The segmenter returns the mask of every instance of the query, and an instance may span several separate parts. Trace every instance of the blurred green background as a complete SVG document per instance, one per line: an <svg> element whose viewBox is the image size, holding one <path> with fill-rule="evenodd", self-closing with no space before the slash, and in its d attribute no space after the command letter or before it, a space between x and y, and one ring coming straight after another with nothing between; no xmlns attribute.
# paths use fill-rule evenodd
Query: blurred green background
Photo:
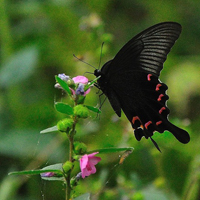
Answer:
<svg viewBox="0 0 200 200"><path fill-rule="evenodd" d="M122 165L118 165L120 153L102 155L102 161L97 166L97 173L81 181L74 195L80 195L87 192L92 192L92 199L155 200L200 200L200 138L199 134L200 126L200 71L199 67L200 57L200 1L194 0L171 0L167 1L143 0L51 0L0 0L0 7L0 96L0 200L32 200L39 199L43 200L64 199L64 185L60 182L46 182L41 180L39 176L8 176L8 172L40 168L51 164L64 162L68 155L66 136L58 133L43 135L38 134L41 130L55 125L57 121L65 117L54 110L54 102L64 98L61 93L54 88L55 81L54 76L59 73L64 73L71 76L85 75L91 80L95 77L84 72L94 72L93 68L75 59L73 54L94 66L99 67L101 44L105 42L103 49L101 65L113 57L124 44L135 35L146 28L157 23L167 21L175 21L180 23L183 28L181 35L170 53L162 71L160 79L169 86L168 93L170 99L167 106L171 109L170 121L190 132L191 140L188 145L180 144L168 131L163 134L155 133L154 138L160 146L162 153L158 152L150 140L142 139L139 143L134 137L130 124L124 115L119 120L107 101L103 104L101 118L92 113L89 119L80 121L77 131L76 139L86 143L89 150L108 147L126 147L133 146L135 149ZM98 90L94 87L87 97L86 104L94 106L99 106ZM77 174L79 170L77 166Z"/></svg>

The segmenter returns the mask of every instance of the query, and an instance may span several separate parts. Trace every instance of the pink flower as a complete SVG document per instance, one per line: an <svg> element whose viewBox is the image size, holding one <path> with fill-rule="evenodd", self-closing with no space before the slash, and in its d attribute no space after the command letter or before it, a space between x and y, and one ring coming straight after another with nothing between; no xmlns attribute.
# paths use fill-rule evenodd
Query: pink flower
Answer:
<svg viewBox="0 0 200 200"><path fill-rule="evenodd" d="M70 90L71 90L73 95L80 95L84 96L90 92L90 88L85 91L85 85L89 84L88 83L88 79L86 77L82 76L77 76L71 79L70 78L70 77L64 74L64 73L62 74L58 74L58 77L64 81L67 82L71 80L72 80L72 83L70 83L74 86L72 87L71 88L69 84ZM59 89L63 89L62 88L59 83L56 83L54 87Z"/></svg>
<svg viewBox="0 0 200 200"><path fill-rule="evenodd" d="M88 83L88 79L86 77L82 76L77 76L71 79L75 82L74 83L78 85L77 89L75 90L77 91L75 91L71 89L73 94L79 95L83 95L84 96L90 92L90 88L86 91L84 91L84 86Z"/></svg>
<svg viewBox="0 0 200 200"><path fill-rule="evenodd" d="M88 154L85 154L85 155L81 157L80 162L80 166L82 174L82 178L86 178L85 177L90 175L96 173L96 170L95 165L102 160L100 159L102 158L93 156L97 154L100 152L95 152L91 154L86 155Z"/></svg>
<svg viewBox="0 0 200 200"><path fill-rule="evenodd" d="M73 83L78 83L87 84L88 83L88 79L86 77L82 76L77 76L71 79L75 82Z"/></svg>

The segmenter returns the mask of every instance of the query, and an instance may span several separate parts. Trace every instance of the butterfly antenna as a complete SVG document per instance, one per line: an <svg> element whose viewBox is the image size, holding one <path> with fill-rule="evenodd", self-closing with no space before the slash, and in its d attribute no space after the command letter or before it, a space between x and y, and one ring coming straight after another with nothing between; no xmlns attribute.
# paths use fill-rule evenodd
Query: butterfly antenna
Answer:
<svg viewBox="0 0 200 200"><path fill-rule="evenodd" d="M158 145L155 141L156 140L154 140L150 137L151 140L156 148L161 152L161 151Z"/></svg>
<svg viewBox="0 0 200 200"><path fill-rule="evenodd" d="M95 74L91 72L85 72L84 71L84 76L86 73L89 74Z"/></svg>
<svg viewBox="0 0 200 200"><path fill-rule="evenodd" d="M98 69L99 69L101 64L102 54L104 42L102 42L101 49L100 58L99 65Z"/></svg>
<svg viewBox="0 0 200 200"><path fill-rule="evenodd" d="M95 69L97 69L95 67L88 63L80 59L74 54L72 55L78 60L90 66Z"/></svg>

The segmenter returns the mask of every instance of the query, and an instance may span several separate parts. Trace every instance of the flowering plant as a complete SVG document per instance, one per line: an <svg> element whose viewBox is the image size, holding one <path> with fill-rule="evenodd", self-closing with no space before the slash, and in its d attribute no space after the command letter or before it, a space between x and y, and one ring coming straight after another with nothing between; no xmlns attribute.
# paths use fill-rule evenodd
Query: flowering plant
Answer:
<svg viewBox="0 0 200 200"><path fill-rule="evenodd" d="M85 155L81 157L80 162L80 166L82 174L82 178L86 178L85 177L90 175L96 173L96 170L95 165L102 160L100 159L102 158L93 156L99 153L98 152L94 152L94 153L87 155L86 153Z"/></svg>
<svg viewBox="0 0 200 200"><path fill-rule="evenodd" d="M50 181L55 180L64 182L66 186L66 200L72 199L72 190L77 186L78 182L81 178L83 179L97 172L96 166L102 159L95 154L116 152L123 151L132 151L133 148L113 148L99 149L91 151L87 151L87 146L83 143L78 141L74 141L74 137L76 133L76 125L80 119L84 119L88 117L90 111L100 114L101 112L98 108L86 105L84 103L86 96L90 92L91 88L95 82L98 78L94 79L93 81L89 82L87 78L83 76L78 76L71 78L64 74L60 74L55 77L56 81L55 88L61 89L66 92L68 96L72 99L74 105L70 105L62 102L55 102L55 109L61 113L66 114L66 118L59 121L56 126L51 127L41 131L41 134L48 133L55 131L58 131L66 133L69 143L69 156L68 160L64 163L60 163L48 166L38 170L15 172L9 174L30 174L28 175L40 174L42 179ZM80 166L80 171L74 176L72 176L72 171L74 175L74 168L75 162L79 162ZM90 199L90 197L85 194L77 199ZM124 161L120 161L119 165L120 164Z"/></svg>

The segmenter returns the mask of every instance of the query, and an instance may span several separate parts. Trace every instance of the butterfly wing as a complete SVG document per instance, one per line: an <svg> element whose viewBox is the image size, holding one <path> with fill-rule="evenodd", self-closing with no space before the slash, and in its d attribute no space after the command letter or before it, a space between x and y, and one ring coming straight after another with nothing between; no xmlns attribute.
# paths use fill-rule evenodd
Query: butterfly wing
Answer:
<svg viewBox="0 0 200 200"><path fill-rule="evenodd" d="M115 76L112 80L111 84L113 89L112 92L118 100L120 102L120 106L131 123L134 130L135 136L137 140L141 140L142 137L148 138L152 136L155 131L162 133L166 130L170 131L180 142L185 143L189 142L189 136L187 132L177 127L168 121L168 116L170 111L167 107L166 102L169 98L166 93L167 87L164 83L160 82L157 77L144 71L131 71L127 72L125 71L120 74ZM116 81L120 79L123 81L123 85ZM109 100L110 98L109 94L108 96Z"/></svg>
<svg viewBox="0 0 200 200"><path fill-rule="evenodd" d="M166 94L167 86L158 80L159 75L164 63L171 48L179 36L181 31L181 27L178 23L170 22L165 22L153 26L145 30L130 40L117 54L114 59L106 63L101 70L101 77L98 81L100 87L107 96L113 108L119 117L121 114L121 109L122 109L134 128L135 136L138 141L143 137L147 138L152 136L154 131L157 131L161 133L169 129L180 142L185 143L189 142L190 138L187 132L177 127L168 121L169 110L166 105L168 98ZM156 143L152 140L157 148L159 149Z"/></svg>
<svg viewBox="0 0 200 200"><path fill-rule="evenodd" d="M123 46L121 50L117 53L110 66L109 67L109 72L106 74L109 76L122 70L129 69L133 70L133 68L142 69L159 77L161 71L163 67L163 64L167 57L167 55L170 51L175 42L178 38L181 32L181 25L177 23L173 22L163 22L165 23L160 23L149 28L140 33L134 37L127 43Z"/></svg>

